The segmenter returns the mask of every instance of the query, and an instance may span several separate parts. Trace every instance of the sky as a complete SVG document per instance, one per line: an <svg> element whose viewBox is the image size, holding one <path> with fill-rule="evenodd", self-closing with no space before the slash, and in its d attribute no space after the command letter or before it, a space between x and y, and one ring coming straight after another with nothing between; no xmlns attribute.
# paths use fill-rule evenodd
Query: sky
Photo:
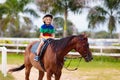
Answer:
<svg viewBox="0 0 120 80"><path fill-rule="evenodd" d="M7 0L0 0L0 3L3 3Z"/></svg>
<svg viewBox="0 0 120 80"><path fill-rule="evenodd" d="M85 10L80 14L75 14L71 12L69 12L68 17L68 18L72 23L73 21L73 23L78 30L80 32L89 30L88 27L88 22L86 17L87 17L88 12ZM41 24L42 25L43 24L42 19L42 18L45 14L40 13L38 9L35 5L31 3L31 4L27 6L35 10L40 16L40 18L35 18L32 16L27 14L26 16L30 16L30 17L33 22L33 24L38 26L39 28ZM108 31L106 25L102 25L94 29L94 31L102 31L100 30ZM86 5L88 5L92 7L98 5L104 5L102 4L98 1L102 1L100 0L93 3L94 2L92 2ZM6 1L7 0L0 0L0 3L2 3ZM120 34L120 30L118 27L116 32L119 32Z"/></svg>

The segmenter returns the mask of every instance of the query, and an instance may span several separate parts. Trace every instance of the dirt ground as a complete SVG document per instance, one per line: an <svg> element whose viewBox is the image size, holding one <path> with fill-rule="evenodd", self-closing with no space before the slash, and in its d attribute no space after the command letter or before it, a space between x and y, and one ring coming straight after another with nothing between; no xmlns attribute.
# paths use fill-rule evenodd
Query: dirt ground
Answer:
<svg viewBox="0 0 120 80"><path fill-rule="evenodd" d="M62 72L61 80L86 80L85 77L81 77L81 79L76 76L75 77L76 71L71 71L73 72L69 71L68 71L64 69L63 69L63 74ZM23 70L16 72L10 73L13 75L15 79L16 80L26 80L24 79L25 77L25 71L23 68ZM33 67L31 70L30 79L31 80L37 80L38 78L38 70ZM17 67L19 65L8 65L7 67L8 69L7 70L11 68ZM45 75L43 80L46 80L46 73ZM1 69L1 64L0 66L0 71ZM54 80L54 78L51 79Z"/></svg>
<svg viewBox="0 0 120 80"><path fill-rule="evenodd" d="M111 69L107 68L109 69L97 69L93 70L95 69L90 70L90 69L85 70L81 69L74 71L69 71L63 68L62 73L61 79L59 80L120 80L120 70L118 69L113 68ZM15 80L26 80L24 79L25 77L25 73L24 68L23 70L16 72L10 73L14 76ZM37 80L38 78L38 73L37 69L33 68L31 69L30 80ZM18 66L20 65L9 65L8 64L7 69L13 68ZM46 80L46 73L45 75L43 80ZM0 66L0 71L1 69L1 64ZM51 79L54 80L54 78Z"/></svg>

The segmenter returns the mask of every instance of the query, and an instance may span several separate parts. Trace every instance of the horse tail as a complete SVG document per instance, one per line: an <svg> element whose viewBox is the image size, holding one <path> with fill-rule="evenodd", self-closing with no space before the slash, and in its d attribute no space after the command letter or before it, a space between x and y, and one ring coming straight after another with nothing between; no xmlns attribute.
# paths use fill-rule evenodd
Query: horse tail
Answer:
<svg viewBox="0 0 120 80"><path fill-rule="evenodd" d="M25 68L25 65L23 63L22 65L16 68L9 69L8 72L13 72L21 70Z"/></svg>

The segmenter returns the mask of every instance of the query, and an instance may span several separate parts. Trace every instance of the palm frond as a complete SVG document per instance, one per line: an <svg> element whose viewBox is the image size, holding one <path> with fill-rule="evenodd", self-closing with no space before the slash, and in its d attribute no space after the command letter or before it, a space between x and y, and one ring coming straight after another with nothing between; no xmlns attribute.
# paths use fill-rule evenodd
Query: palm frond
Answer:
<svg viewBox="0 0 120 80"><path fill-rule="evenodd" d="M0 23L2 31L5 31L7 28L7 26L10 20L10 16L8 14L8 17L3 19L2 20Z"/></svg>
<svg viewBox="0 0 120 80"><path fill-rule="evenodd" d="M120 5L120 0L104 0L104 4L107 9L112 9L110 10L115 9L115 10L119 9Z"/></svg>
<svg viewBox="0 0 120 80"><path fill-rule="evenodd" d="M1 15L4 14L8 13L10 8L9 7L8 5L2 5L4 4L0 5L0 13Z"/></svg>
<svg viewBox="0 0 120 80"><path fill-rule="evenodd" d="M108 12L99 6L97 6L93 8L89 11L88 17L87 15L87 19L89 22L88 28L93 27L91 28L95 28L95 26L101 24L101 23L104 24L106 19L106 17L105 17L107 13Z"/></svg>
<svg viewBox="0 0 120 80"><path fill-rule="evenodd" d="M14 20L13 24L15 25L17 31L20 27L20 25L19 16L16 16L16 19L12 19Z"/></svg>
<svg viewBox="0 0 120 80"><path fill-rule="evenodd" d="M23 17L27 25L28 24L33 22L27 17Z"/></svg>
<svg viewBox="0 0 120 80"><path fill-rule="evenodd" d="M33 9L28 9L28 8L24 10L25 13L29 13L35 17L37 18L40 17Z"/></svg>

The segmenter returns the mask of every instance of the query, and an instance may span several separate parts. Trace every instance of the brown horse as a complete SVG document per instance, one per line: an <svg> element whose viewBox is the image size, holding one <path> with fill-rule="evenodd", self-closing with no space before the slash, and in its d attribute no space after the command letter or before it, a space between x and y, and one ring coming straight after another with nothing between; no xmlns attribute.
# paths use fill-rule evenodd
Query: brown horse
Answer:
<svg viewBox="0 0 120 80"><path fill-rule="evenodd" d="M68 54L68 52L72 50L73 49L74 49L78 52L79 52L81 56L85 59L86 62L88 62L92 60L92 55L89 49L88 39L85 35L81 34L83 35L76 35L60 39L54 40L52 40L48 46L42 59L42 60L44 64L45 70L47 74L47 80L51 80L51 76L53 75L55 76L55 80L60 80L60 78L62 71L61 73L64 63L64 56ZM25 69L25 80L29 80L29 77L30 71L32 67L33 66L39 70L39 76L38 80L42 80L44 75L44 71L42 67L40 66L39 62L34 61L34 59L35 55L31 52L31 49L32 45L36 43L37 42L33 42L27 46L25 51L24 60L24 64L17 68L10 69L9 72L12 72L22 70L24 67Z"/></svg>

